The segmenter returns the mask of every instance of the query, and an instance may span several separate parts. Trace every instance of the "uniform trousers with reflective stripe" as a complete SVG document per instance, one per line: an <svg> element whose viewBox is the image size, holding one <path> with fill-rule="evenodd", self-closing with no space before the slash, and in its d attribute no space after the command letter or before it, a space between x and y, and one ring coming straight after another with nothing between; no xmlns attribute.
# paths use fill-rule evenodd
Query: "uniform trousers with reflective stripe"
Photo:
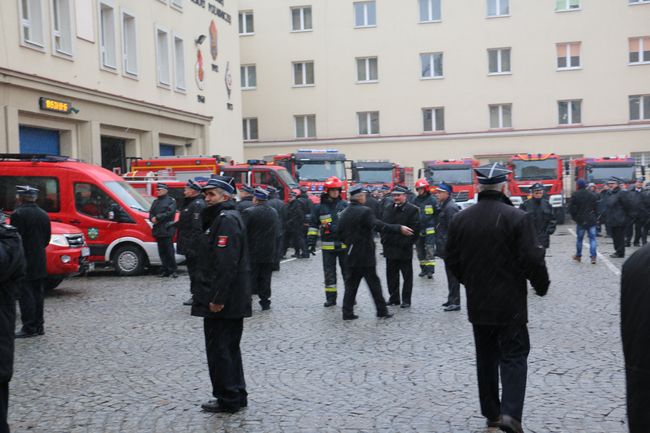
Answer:
<svg viewBox="0 0 650 433"><path fill-rule="evenodd" d="M495 420L501 415L508 415L520 421L522 417L527 379L527 359L530 349L530 345L527 325L523 324L495 325L475 325L473 327L476 350L476 359L479 395L482 415L489 420ZM501 400L499 394L499 379L501 379L502 391Z"/></svg>
<svg viewBox="0 0 650 433"><path fill-rule="evenodd" d="M407 260L395 259L386 259L386 269L387 283L389 295L389 301L393 303L400 303L400 272L403 278L402 297L402 303L411 304L411 299L413 284L413 278L412 257Z"/></svg>
<svg viewBox="0 0 650 433"><path fill-rule="evenodd" d="M267 306L271 304L270 297L271 299L271 285L274 263L251 263L251 279L252 293L259 296L259 302L262 307Z"/></svg>
<svg viewBox="0 0 650 433"><path fill-rule="evenodd" d="M346 268L345 261L347 254L346 250L328 250L322 249L323 263L323 267L325 283L325 295L327 301L336 301L337 297L337 273L336 269L337 259L342 272L343 280L345 281L347 269Z"/></svg>
<svg viewBox="0 0 650 433"><path fill-rule="evenodd" d="M369 267L348 267L345 282L345 291L342 311L344 317L354 315L354 306L359 286L362 278L365 279L376 307L377 315L385 315L387 312L387 306L382 293L381 284L376 272L376 268L373 266Z"/></svg>
<svg viewBox="0 0 650 433"><path fill-rule="evenodd" d="M428 275L433 275L435 272L435 235L421 235L416 242L416 252L420 265L420 269Z"/></svg>

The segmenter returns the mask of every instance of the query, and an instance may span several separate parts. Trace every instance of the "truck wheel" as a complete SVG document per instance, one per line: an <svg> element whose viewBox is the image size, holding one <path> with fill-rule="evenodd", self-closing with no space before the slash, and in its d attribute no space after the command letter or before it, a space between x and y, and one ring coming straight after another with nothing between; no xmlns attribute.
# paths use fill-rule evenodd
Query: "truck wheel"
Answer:
<svg viewBox="0 0 650 433"><path fill-rule="evenodd" d="M48 276L45 280L43 284L44 289L47 291L52 290L59 286L60 284L64 279L64 277Z"/></svg>
<svg viewBox="0 0 650 433"><path fill-rule="evenodd" d="M115 268L119 275L126 276L133 276L142 274L145 268L146 262L145 254L140 247L130 244L129 244L118 247L112 255L112 260Z"/></svg>
<svg viewBox="0 0 650 433"><path fill-rule="evenodd" d="M560 225L565 223L565 210L564 206L559 208L555 208L554 210L556 221L557 224Z"/></svg>

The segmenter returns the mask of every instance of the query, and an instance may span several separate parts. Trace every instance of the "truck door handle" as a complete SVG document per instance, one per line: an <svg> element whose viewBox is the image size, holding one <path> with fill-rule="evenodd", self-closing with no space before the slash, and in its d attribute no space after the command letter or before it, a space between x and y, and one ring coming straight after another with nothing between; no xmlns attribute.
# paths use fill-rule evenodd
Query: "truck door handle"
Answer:
<svg viewBox="0 0 650 433"><path fill-rule="evenodd" d="M76 224L75 225L81 224L81 221L80 220L72 219L74 220L70 220L71 225L72 224Z"/></svg>

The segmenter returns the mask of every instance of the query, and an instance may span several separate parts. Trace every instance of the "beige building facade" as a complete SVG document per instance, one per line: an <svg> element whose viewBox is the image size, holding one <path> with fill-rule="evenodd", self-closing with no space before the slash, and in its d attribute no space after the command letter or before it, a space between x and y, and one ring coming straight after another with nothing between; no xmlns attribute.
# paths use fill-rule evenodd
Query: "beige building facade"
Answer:
<svg viewBox="0 0 650 433"><path fill-rule="evenodd" d="M556 153L567 157L631 155L650 163L650 0L595 1L591 0L473 0L469 2L450 0L386 0L364 1L342 0L241 0L239 15L245 155L250 158L308 148L336 148L352 159L388 159L407 166L421 167L423 160L475 157L483 161L499 160L512 153Z"/></svg>
<svg viewBox="0 0 650 433"><path fill-rule="evenodd" d="M226 155L238 159L242 158L241 103L239 87L239 44L236 0L2 0L0 4L0 25L3 29L0 44L0 153L58 153L121 171L128 170L128 158L166 155Z"/></svg>

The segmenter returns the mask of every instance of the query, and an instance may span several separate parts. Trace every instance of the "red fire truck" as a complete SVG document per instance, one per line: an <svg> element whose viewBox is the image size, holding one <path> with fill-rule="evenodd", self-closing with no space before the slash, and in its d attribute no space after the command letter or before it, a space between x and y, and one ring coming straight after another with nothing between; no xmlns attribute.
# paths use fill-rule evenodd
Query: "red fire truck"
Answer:
<svg viewBox="0 0 650 433"><path fill-rule="evenodd" d="M425 177L430 183L435 184L444 182L452 186L453 190L453 198L460 207L464 209L476 203L477 198L476 193L477 178L473 169L479 166L479 161L471 158L466 158L462 159L453 159L424 161L423 166L424 176L422 176L422 170L420 170L419 177Z"/></svg>
<svg viewBox="0 0 650 433"><path fill-rule="evenodd" d="M253 187L262 186L260 187L272 186L278 189L279 198L287 202L292 189L296 189L300 186L285 167L278 165L274 165L263 160L250 160L245 163L239 164L225 165L221 167L221 174L224 175L234 177L238 188L245 183Z"/></svg>
<svg viewBox="0 0 650 433"><path fill-rule="evenodd" d="M634 158L623 156L614 156L612 157L590 158L581 158L572 160L571 164L573 168L573 183L579 179L583 179L588 183L595 183L599 191L602 187L607 181L612 176L620 178L624 183L629 184L633 183L636 178L636 163Z"/></svg>
<svg viewBox="0 0 650 433"><path fill-rule="evenodd" d="M344 187L342 193L344 200L347 196L347 191L349 184L346 172L346 156L334 149L326 149L322 150L310 149L300 149L296 153L280 154L264 158L269 160L280 166L285 167L294 178L297 179L299 184L306 187L311 200L315 203L319 202L320 196L324 189L324 184L327 178L334 176L343 181Z"/></svg>
<svg viewBox="0 0 650 433"><path fill-rule="evenodd" d="M387 186L392 188L396 185L404 185L408 187L412 187L414 182L413 175L413 167L404 167L386 160L359 160L352 162L352 182L356 183L360 183L368 187L378 187Z"/></svg>

